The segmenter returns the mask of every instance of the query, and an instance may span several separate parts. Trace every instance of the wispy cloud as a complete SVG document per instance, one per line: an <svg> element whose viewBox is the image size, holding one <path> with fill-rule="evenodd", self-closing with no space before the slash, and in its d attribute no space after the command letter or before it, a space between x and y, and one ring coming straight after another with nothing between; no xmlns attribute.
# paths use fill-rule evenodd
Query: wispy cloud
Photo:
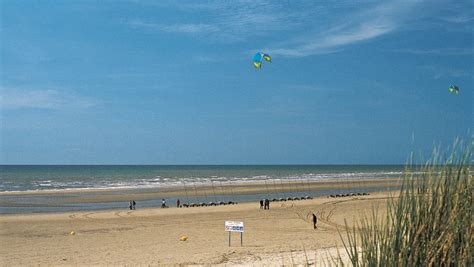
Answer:
<svg viewBox="0 0 474 267"><path fill-rule="evenodd" d="M440 48L438 49L383 49L383 51L399 53L404 53L420 55L438 55L442 56L461 55L470 55L474 54L474 50L471 48L472 49L464 48Z"/></svg>
<svg viewBox="0 0 474 267"><path fill-rule="evenodd" d="M251 37L268 35L270 32L286 30L290 29L296 25L301 25L310 12L305 11L294 13L287 10L286 6L276 1L242 1L217 1L197 3L168 3L168 7L174 8L178 12L175 17L181 18L180 21L188 21L188 23L175 23L158 19L154 19L146 20L142 18L128 21L128 25L134 29L170 33L190 34L201 37L205 40L224 42L233 42L244 41ZM193 23L188 14L205 14L206 22Z"/></svg>
<svg viewBox="0 0 474 267"><path fill-rule="evenodd" d="M165 25L153 23L144 22L140 20L134 20L129 22L129 25L134 28L148 29L148 30L165 32L174 33L195 34L210 33L217 31L217 27L213 25L200 23L196 24L179 24Z"/></svg>
<svg viewBox="0 0 474 267"><path fill-rule="evenodd" d="M205 13L206 22L178 24L162 21L145 21L141 19L136 19L129 21L129 26L138 29L169 33L188 34L201 37L205 40L228 42L248 41L251 37L257 46L265 42L256 37L275 36L276 31L281 33L282 38L274 38L278 43L268 48L275 54L290 56L303 56L340 51L342 46L375 38L395 31L405 16L405 12L415 4L405 1L386 2L377 5L364 3L365 9L361 9L349 2L340 4L312 3L287 3L279 1L254 1L241 0L239 1L214 1L198 3L168 3L169 7L174 8L178 13L177 17L183 16L181 20L189 21L189 17L178 12L186 14ZM333 16L344 10L344 16L335 16Z"/></svg>
<svg viewBox="0 0 474 267"><path fill-rule="evenodd" d="M310 38L303 43L295 46L282 48L269 48L264 50L272 51L272 54L277 55L300 57L321 54L331 53L340 51L342 46L367 40L377 37L392 31L394 26L390 25L372 25L366 24L358 27L345 30L337 33L329 34L323 37L315 38L316 39Z"/></svg>
<svg viewBox="0 0 474 267"><path fill-rule="evenodd" d="M453 78L468 77L472 76L472 68L470 69L459 69L451 67L447 68L447 67L432 65L426 65L428 66L424 66L420 67L420 70L435 79L448 78Z"/></svg>
<svg viewBox="0 0 474 267"><path fill-rule="evenodd" d="M0 108L5 109L21 109L26 108L49 109L57 110L72 109L83 109L92 107L98 104L99 101L90 97L79 96L73 93L68 93L50 89L44 90L33 90L11 89L7 89L1 88Z"/></svg>
<svg viewBox="0 0 474 267"><path fill-rule="evenodd" d="M391 33L398 29L403 21L406 17L408 11L413 7L414 3L404 1L400 2L386 2L382 4L365 9L354 14L350 14L344 18L344 21L335 21L336 26L330 27L326 30L307 34L303 37L269 49L274 54L293 57L299 57L327 53L331 53L340 49L344 46L369 40Z"/></svg>
<svg viewBox="0 0 474 267"><path fill-rule="evenodd" d="M462 15L459 16L443 17L440 18L440 19L447 22L459 24L466 23L474 20L474 16Z"/></svg>
<svg viewBox="0 0 474 267"><path fill-rule="evenodd" d="M338 52L345 49L351 45L370 41L393 33L398 31L411 30L421 21L442 9L439 5L426 4L421 1L399 1L395 0L387 1L345 2L331 3L314 1L306 2L293 2L261 0L237 0L229 1L173 2L166 2L159 4L173 10L176 14L170 19L152 18L148 21L142 18L129 21L129 26L139 30L147 30L165 33L185 34L211 42L236 42L251 41L253 46L246 49L271 51L273 55L292 57L300 57ZM451 49L441 50L434 49L429 51L405 51L414 54L463 55L472 53L472 51ZM454 23L462 23L471 22L473 18L472 14L465 12L456 16L445 16L441 19ZM457 6L453 10L460 10Z"/></svg>

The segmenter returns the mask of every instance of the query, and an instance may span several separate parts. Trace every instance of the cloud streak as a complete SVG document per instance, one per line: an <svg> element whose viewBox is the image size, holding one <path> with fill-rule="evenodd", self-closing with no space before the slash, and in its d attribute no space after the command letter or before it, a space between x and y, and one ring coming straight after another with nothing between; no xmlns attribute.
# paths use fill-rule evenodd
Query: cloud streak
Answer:
<svg viewBox="0 0 474 267"><path fill-rule="evenodd" d="M432 78L437 80L443 78L453 78L468 77L472 76L472 68L470 69L459 69L451 67L447 68L447 67L432 65L426 65L428 66L424 66L420 67L420 70L427 75L431 76Z"/></svg>
<svg viewBox="0 0 474 267"><path fill-rule="evenodd" d="M461 48L440 48L438 49L422 49L424 50L418 49L384 49L383 51L399 53L405 53L419 55L438 55L442 56L465 55L470 55L474 54L474 50L473 49Z"/></svg>
<svg viewBox="0 0 474 267"><path fill-rule="evenodd" d="M281 45L271 48L267 48L274 54L291 57L300 57L330 53L339 50L344 46L370 40L396 31L405 18L408 11L412 8L412 4L407 2L391 2L368 8L345 18L345 22L335 21L336 26L331 27L327 30L308 34L298 40Z"/></svg>
<svg viewBox="0 0 474 267"><path fill-rule="evenodd" d="M254 38L269 36L280 31L287 39L266 49L275 54L293 57L298 57L338 51L344 46L376 38L396 30L405 16L405 12L411 8L413 3L405 1L399 2L386 2L376 5L370 4L364 9L356 12L352 11L343 17L333 15L344 9L355 10L351 3L342 4L306 3L288 3L273 1L242 1L219 1L194 4L184 3L177 4L169 3L170 7L183 12L185 21L190 19L185 15L198 13L206 14L206 23L173 23L161 21L145 21L141 19L136 19L129 22L131 28L166 33L186 34L200 37L204 40L224 42L235 42L248 41L251 37L258 46L262 41ZM315 21L315 17L319 17L317 25ZM293 12L288 12L289 8Z"/></svg>
<svg viewBox="0 0 474 267"><path fill-rule="evenodd" d="M184 3L177 4L173 2L169 3L170 7L180 11L178 17L184 16L180 21L190 21L188 14L206 14L206 23L178 23L159 21L156 19L146 20L142 18L130 20L128 24L131 28L166 33L187 34L202 37L203 40L208 40L222 42L239 42L247 40L252 37L268 35L271 32L288 30L293 28L297 25L301 25L308 17L309 13L304 11L295 13L289 12L285 6L275 1L225 1L207 2L194 4Z"/></svg>
<svg viewBox="0 0 474 267"><path fill-rule="evenodd" d="M272 51L272 54L293 57L301 57L320 54L325 54L340 51L341 46L347 45L363 41L372 39L390 32L394 29L392 25L370 25L362 25L356 28L348 29L337 33L325 35L324 37L305 40L303 43L290 48L269 48L264 50Z"/></svg>
<svg viewBox="0 0 474 267"><path fill-rule="evenodd" d="M200 23L196 24L179 24L165 25L153 23L144 22L140 20L134 20L128 23L133 28L137 28L146 29L154 31L158 31L172 33L195 34L199 34L216 32L219 29L213 25Z"/></svg>
<svg viewBox="0 0 474 267"><path fill-rule="evenodd" d="M153 20L146 22L141 19L136 19L129 22L130 26L138 30L146 30L164 33L186 34L210 42L225 42L230 43L251 41L254 45L246 49L253 51L258 50L271 51L272 55L277 55L289 57L301 57L338 52L351 45L367 42L403 30L413 30L414 21L421 21L428 16L433 15L433 9L438 10L439 6L428 5L417 1L397 1L367 2L355 4L350 2L331 3L317 2L290 2L258 0L251 1L243 0L237 1L207 1L198 3L180 2L166 2L166 7L178 11L177 16L170 20L186 21L190 23L177 23ZM471 50L441 50L433 49L428 51L405 51L414 54L461 55L473 54ZM473 18L471 13L441 18L452 23L462 23L471 22ZM191 22L196 13L203 14L204 21ZM267 41L265 37L270 37Z"/></svg>
<svg viewBox="0 0 474 267"><path fill-rule="evenodd" d="M98 104L100 102L93 98L80 96L72 93L67 93L55 90L48 89L46 90L31 90L9 89L1 89L0 107L3 109L23 109L27 108L38 109L61 110L70 109L84 109L92 107Z"/></svg>
<svg viewBox="0 0 474 267"><path fill-rule="evenodd" d="M460 24L467 23L474 20L474 17L467 16L467 15L464 16L460 15L462 16L450 17L445 17L441 18L441 20L452 23Z"/></svg>

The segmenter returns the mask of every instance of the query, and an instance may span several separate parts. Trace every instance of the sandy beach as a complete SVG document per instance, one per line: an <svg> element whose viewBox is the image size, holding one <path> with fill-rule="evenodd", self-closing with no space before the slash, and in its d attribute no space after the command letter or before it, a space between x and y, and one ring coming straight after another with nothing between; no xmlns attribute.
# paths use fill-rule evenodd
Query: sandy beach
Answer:
<svg viewBox="0 0 474 267"><path fill-rule="evenodd" d="M371 210L374 205L384 208L387 195L386 193L373 193L369 196L338 198L323 197L307 200L271 203L271 210L260 210L257 202L243 203L236 205L177 209L144 208L132 211L126 210L114 210L35 214L0 215L0 242L0 263L4 266L33 265L137 265L141 264L190 265L232 265L261 264L281 265L302 264L306 262L319 264L331 254L335 255L337 246L340 250L342 246L338 230L342 231L345 219L350 225L362 214ZM243 221L245 225L244 240L241 248L238 232L232 234L232 246L228 247L228 233L223 230L225 220ZM318 229L314 231L309 216L314 212L319 216ZM188 241L179 241L182 235L188 236Z"/></svg>

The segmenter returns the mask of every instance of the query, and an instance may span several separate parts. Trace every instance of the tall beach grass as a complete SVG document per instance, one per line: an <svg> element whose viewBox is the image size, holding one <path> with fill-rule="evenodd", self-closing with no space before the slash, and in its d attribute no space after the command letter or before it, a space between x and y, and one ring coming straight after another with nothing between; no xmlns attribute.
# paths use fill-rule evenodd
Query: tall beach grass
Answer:
<svg viewBox="0 0 474 267"><path fill-rule="evenodd" d="M402 178L402 186L399 192L388 198L386 214L374 207L371 214L362 218L355 226L346 225L346 234L340 234L352 266L472 266L473 239L472 232L474 225L472 218L473 208L473 186L471 169L472 165L472 140L468 145L456 143L448 157L436 151L431 159L422 166L408 165L405 174ZM347 264L340 257L337 261L338 265Z"/></svg>

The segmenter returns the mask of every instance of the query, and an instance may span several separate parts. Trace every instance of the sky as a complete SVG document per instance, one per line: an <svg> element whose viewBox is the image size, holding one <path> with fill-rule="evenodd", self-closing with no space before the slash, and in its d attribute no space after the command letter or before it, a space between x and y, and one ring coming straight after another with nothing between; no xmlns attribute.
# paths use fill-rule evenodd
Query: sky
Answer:
<svg viewBox="0 0 474 267"><path fill-rule="evenodd" d="M450 146L455 138L470 140L473 126L473 53L474 9L472 1L256 1L149 1L145 0L115 1L22 1L0 0L0 164L404 164L411 151L427 156L434 146ZM273 60L257 70L252 65L252 56L259 51L271 54ZM460 88L460 95L449 94L448 88L453 83Z"/></svg>

